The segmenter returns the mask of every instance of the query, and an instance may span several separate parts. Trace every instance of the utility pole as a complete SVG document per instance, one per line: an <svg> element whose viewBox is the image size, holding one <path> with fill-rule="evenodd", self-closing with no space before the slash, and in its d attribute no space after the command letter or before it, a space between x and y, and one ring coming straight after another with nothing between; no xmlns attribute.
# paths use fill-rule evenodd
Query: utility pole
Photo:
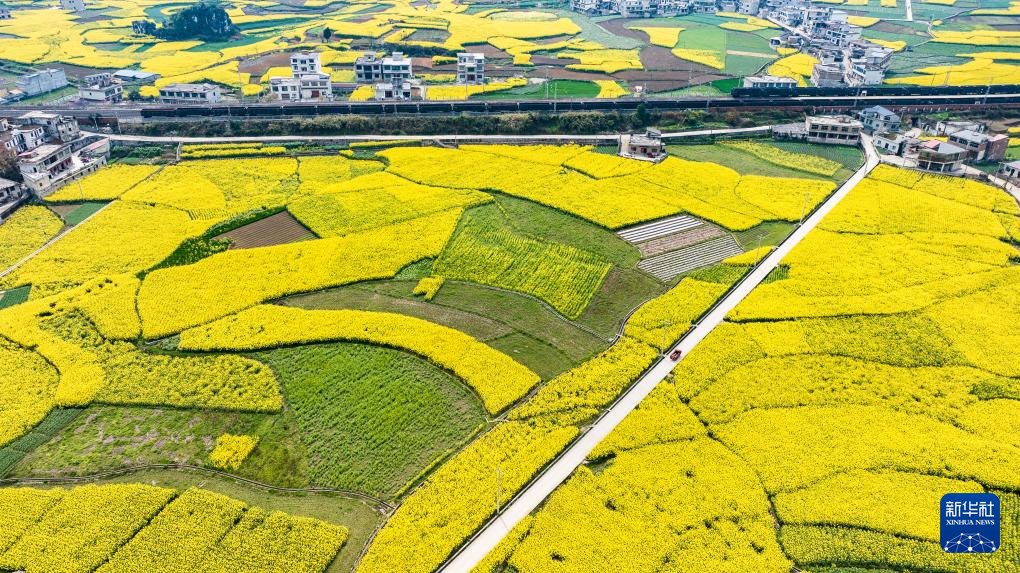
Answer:
<svg viewBox="0 0 1020 573"><path fill-rule="evenodd" d="M496 491L496 513L499 513L501 504L501 466L497 466L497 470L496 475L497 479L496 482L497 486Z"/></svg>
<svg viewBox="0 0 1020 573"><path fill-rule="evenodd" d="M660 354L665 355L667 336L668 327L671 326L671 321L662 321L663 333L662 343L660 347Z"/></svg>
<svg viewBox="0 0 1020 573"><path fill-rule="evenodd" d="M800 219L799 226L803 224L804 217L806 213L806 207L808 200L809 196L808 192L804 194L804 199L802 207L802 213Z"/></svg>

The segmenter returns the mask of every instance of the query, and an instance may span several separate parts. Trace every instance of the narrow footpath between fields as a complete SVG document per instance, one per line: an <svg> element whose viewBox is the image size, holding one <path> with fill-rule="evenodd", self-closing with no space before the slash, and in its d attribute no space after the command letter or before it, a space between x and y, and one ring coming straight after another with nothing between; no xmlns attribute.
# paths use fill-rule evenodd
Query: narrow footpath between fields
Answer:
<svg viewBox="0 0 1020 573"><path fill-rule="evenodd" d="M583 463L589 454L673 369L677 363L663 357L591 425L589 429L535 479L523 489L492 519L469 540L439 571L443 573L467 573L485 557L508 533L521 520L534 510ZM728 313L765 279L768 274L814 229L835 206L879 164L880 160L870 137L864 136L865 164L822 204L781 244L726 295L691 331L666 353L667 357L674 350L680 350L685 357L722 322Z"/></svg>

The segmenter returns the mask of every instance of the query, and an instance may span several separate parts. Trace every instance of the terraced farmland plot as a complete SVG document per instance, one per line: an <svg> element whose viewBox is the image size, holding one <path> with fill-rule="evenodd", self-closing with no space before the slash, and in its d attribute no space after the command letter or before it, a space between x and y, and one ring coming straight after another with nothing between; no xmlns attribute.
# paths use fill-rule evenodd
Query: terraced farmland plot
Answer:
<svg viewBox="0 0 1020 573"><path fill-rule="evenodd" d="M532 294L545 301L567 317L574 318L579 315L600 285L612 265L597 256L566 245L545 242L517 234L510 229L502 228L493 229L482 222L485 218L498 220L498 212L490 208L482 208L468 215L467 221L435 264L432 272L447 279L461 279Z"/></svg>
<svg viewBox="0 0 1020 573"><path fill-rule="evenodd" d="M694 245L644 259L638 264L639 268L664 281L668 281L685 272L699 268L712 265L744 252L730 235L726 235L698 243Z"/></svg>
<svg viewBox="0 0 1020 573"><path fill-rule="evenodd" d="M244 249L278 245L313 239L317 238L315 234L299 222L288 211L284 211L217 236L213 239L230 241L231 248Z"/></svg>
<svg viewBox="0 0 1020 573"><path fill-rule="evenodd" d="M658 221L628 228L617 232L620 237L633 244L637 244L664 236L682 232L701 226L704 222L686 215L666 218Z"/></svg>
<svg viewBox="0 0 1020 573"><path fill-rule="evenodd" d="M655 166L595 153L587 146L388 147L375 143L370 162L330 156L196 159L167 166L131 187L103 188L116 174L95 178L95 196L112 196L105 209L1 279L0 325L0 467L14 477L77 476L135 468L114 479L154 503L130 503L101 489L81 488L56 499L28 494L16 531L40 521L32 507L74 500L45 526L7 547L5 513L0 511L0 569L111 571L194 569L222 571L348 572L371 538L357 573L431 572L492 513L498 478L501 495L512 496L640 376L659 354L749 269L753 256L718 262L755 239L779 237L804 193L824 198L834 180L746 175L719 164L671 157ZM5 257L25 257L64 225L47 207L25 207L24 224L0 224ZM286 496L201 473L137 469L136 465L169 463L211 468L273 487L343 490ZM197 483L212 484L238 501L186 492ZM1006 214L1005 205L969 188L972 201ZM259 506L323 518L332 526L260 510ZM989 361L983 367L1007 373L1009 360ZM718 450L706 445L692 455L716 456ZM671 285L676 273L706 265ZM992 218L972 213L970 221L986 225ZM604 66L628 49L606 52ZM956 324L943 312L930 321ZM792 270L772 282L793 280ZM744 489L725 492L738 500Z"/></svg>

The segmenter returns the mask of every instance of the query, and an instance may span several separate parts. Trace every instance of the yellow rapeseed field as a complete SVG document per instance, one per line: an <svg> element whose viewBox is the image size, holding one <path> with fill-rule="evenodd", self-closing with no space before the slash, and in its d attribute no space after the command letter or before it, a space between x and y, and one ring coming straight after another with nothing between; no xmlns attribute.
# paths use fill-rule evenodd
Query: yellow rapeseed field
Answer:
<svg viewBox="0 0 1020 573"><path fill-rule="evenodd" d="M1020 442L1002 429L1020 419L1015 391L1020 361L1016 341L1017 247L1004 241L1009 225L1020 223L1017 203L1000 190L977 183L882 167L848 196L783 262L783 271L753 291L592 454L598 471L581 466L478 571L490 573L507 564L518 572L616 570L657 571L662 563L697 563L700 568L741 571L788 571L792 562L802 569L867 566L908 570L958 570L959 564L943 552L931 510L946 492L999 492L1004 520L1002 550L974 561L973 571L1010 570L1016 550L1017 485Z"/></svg>
<svg viewBox="0 0 1020 573"><path fill-rule="evenodd" d="M490 412L499 412L520 397L539 381L538 376L512 359L458 331L423 320L396 314L349 310L329 311L312 311L269 305L253 308L209 325L186 331L181 335L180 348L187 350L251 350L292 344L340 340L365 342L404 349L418 354L451 371L462 379L477 392Z"/></svg>

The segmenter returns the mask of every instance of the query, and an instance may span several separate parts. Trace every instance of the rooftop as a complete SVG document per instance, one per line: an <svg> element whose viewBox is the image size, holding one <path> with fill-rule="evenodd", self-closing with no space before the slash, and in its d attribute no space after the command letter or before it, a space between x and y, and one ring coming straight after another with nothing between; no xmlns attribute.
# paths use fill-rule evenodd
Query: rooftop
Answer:
<svg viewBox="0 0 1020 573"><path fill-rule="evenodd" d="M62 149L65 145L51 144L45 144L39 146L32 150L19 154L18 158L27 161L32 161L40 159L50 155Z"/></svg>
<svg viewBox="0 0 1020 573"><path fill-rule="evenodd" d="M771 82L796 83L796 80L792 78L782 76L764 75L756 75L754 76L748 76L744 79L746 79L754 81Z"/></svg>
<svg viewBox="0 0 1020 573"><path fill-rule="evenodd" d="M203 92L212 91L218 89L218 86L206 83L200 84L176 83L172 83L160 88L160 91L169 90L192 91L199 91Z"/></svg>
<svg viewBox="0 0 1020 573"><path fill-rule="evenodd" d="M159 74L142 70L126 69L122 69L114 73L115 76L122 78L138 79L140 80L147 79L151 79L159 76Z"/></svg>
<svg viewBox="0 0 1020 573"><path fill-rule="evenodd" d="M816 124L838 125L861 126L861 122L848 116L840 115L842 116L812 116L808 117L808 120Z"/></svg>
<svg viewBox="0 0 1020 573"><path fill-rule="evenodd" d="M872 112L877 115L884 117L897 116L894 112L880 105L877 105L864 109L862 113L866 114Z"/></svg>
<svg viewBox="0 0 1020 573"><path fill-rule="evenodd" d="M966 150L954 144L937 140L929 140L921 144L921 147L932 152L947 155L965 153Z"/></svg>
<svg viewBox="0 0 1020 573"><path fill-rule="evenodd" d="M56 119L60 117L58 114L49 113L41 111L31 111L19 116L19 119L25 120L36 119Z"/></svg>

